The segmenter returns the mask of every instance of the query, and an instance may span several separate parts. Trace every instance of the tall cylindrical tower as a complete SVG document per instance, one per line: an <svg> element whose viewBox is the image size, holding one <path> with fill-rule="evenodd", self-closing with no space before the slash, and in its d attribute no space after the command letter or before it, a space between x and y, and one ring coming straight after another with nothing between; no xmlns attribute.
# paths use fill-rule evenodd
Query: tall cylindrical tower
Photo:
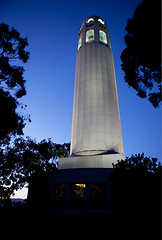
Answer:
<svg viewBox="0 0 162 240"><path fill-rule="evenodd" d="M54 172L50 172L42 176L32 178L30 189L29 198L34 206L39 203L41 210L50 212L52 206L53 211L59 208L63 210L70 208L70 213L77 208L77 213L82 214L84 209L84 216L89 215L89 209L93 209L93 216L100 214L109 214L112 209L112 184L110 179L113 169L112 163L116 163L119 159L124 159L119 107L113 59L108 30L105 21L101 18L97 16L92 16L84 20L81 27L78 38L78 44L76 64L75 82L73 106L72 132L71 137L71 152L69 157L59 159L58 166L59 171ZM41 198L38 199L38 187L45 190L41 192ZM45 204L40 199L46 199Z"/></svg>
<svg viewBox="0 0 162 240"><path fill-rule="evenodd" d="M105 22L101 17L93 16L84 20L79 33L78 42L78 47L76 63L75 83L73 107L72 131L71 140L71 156L78 156L102 154L112 154L119 153L123 154L123 147L120 117L118 100L114 66L113 58L108 30Z"/></svg>
<svg viewBox="0 0 162 240"><path fill-rule="evenodd" d="M117 91L113 57L111 49L110 39L108 29L104 20L97 16L91 16L84 20L81 26L78 38L78 43L76 63L75 82L74 92L72 125L70 158L63 161L63 158L59 164L59 169L66 168L107 168L112 167L112 162L122 158L124 158L122 136Z"/></svg>

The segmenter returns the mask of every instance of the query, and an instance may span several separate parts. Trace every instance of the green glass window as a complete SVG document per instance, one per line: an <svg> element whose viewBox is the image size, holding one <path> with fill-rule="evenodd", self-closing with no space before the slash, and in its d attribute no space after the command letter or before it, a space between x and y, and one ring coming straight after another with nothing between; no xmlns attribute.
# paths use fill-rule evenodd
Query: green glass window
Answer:
<svg viewBox="0 0 162 240"><path fill-rule="evenodd" d="M107 37L105 32L101 30L99 30L99 38L101 42L107 44Z"/></svg>
<svg viewBox="0 0 162 240"><path fill-rule="evenodd" d="M90 29L92 30L88 30L86 33L86 42L89 42L94 41L94 30Z"/></svg>
<svg viewBox="0 0 162 240"><path fill-rule="evenodd" d="M82 45L82 37L81 35L78 41L78 51Z"/></svg>

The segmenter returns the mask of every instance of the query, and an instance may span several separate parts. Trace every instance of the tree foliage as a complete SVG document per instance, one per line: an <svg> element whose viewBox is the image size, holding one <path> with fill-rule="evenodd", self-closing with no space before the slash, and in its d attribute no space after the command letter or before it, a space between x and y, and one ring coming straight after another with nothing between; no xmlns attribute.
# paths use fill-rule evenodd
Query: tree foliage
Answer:
<svg viewBox="0 0 162 240"><path fill-rule="evenodd" d="M111 177L112 185L113 198L114 206L116 213L122 216L124 215L128 219L132 217L136 219L139 215L142 221L146 221L147 217L145 216L151 217L152 219L156 218L157 221L159 221L159 217L161 201L160 202L161 188L161 165L157 158L144 157L144 153L138 154L133 155L129 158L122 160L118 161L118 163L113 165L114 169Z"/></svg>
<svg viewBox="0 0 162 240"><path fill-rule="evenodd" d="M11 136L19 135L23 134L23 129L25 125L25 121L30 119L29 117L17 112L17 108L21 106L22 110L25 106L21 105L18 100L20 98L26 94L25 83L25 79L23 78L24 68L18 65L19 62L26 63L29 58L29 52L24 50L28 45L27 38L20 37L20 33L14 29L5 24L0 24L0 109L1 113L0 124L0 144L5 143L5 144L9 142Z"/></svg>
<svg viewBox="0 0 162 240"><path fill-rule="evenodd" d="M70 147L69 143L59 144L54 143L49 139L48 141L44 140L39 143L37 143L29 138L25 139L21 138L16 138L11 146L6 146L6 148L0 149L0 198L9 198L12 193L16 190L20 189L26 185L29 181L31 174L47 172L51 171L55 171L57 168L57 162L60 157L67 157L70 151Z"/></svg>
<svg viewBox="0 0 162 240"><path fill-rule="evenodd" d="M128 175L133 176L143 176L155 174L155 175L159 175L160 171L160 163L157 158L153 158L147 157L144 156L144 153L140 154L136 154L131 156L129 159L127 156L125 160L119 160L117 164L113 164L113 168L119 173L116 174L124 175L124 176Z"/></svg>
<svg viewBox="0 0 162 240"><path fill-rule="evenodd" d="M126 28L127 33L125 36L125 41L126 47L121 54L122 68L125 73L125 81L132 87L137 91L137 95L142 98L147 98L153 105L156 109L158 107L161 100L161 4L160 0L144 0L136 9L132 18L128 20Z"/></svg>

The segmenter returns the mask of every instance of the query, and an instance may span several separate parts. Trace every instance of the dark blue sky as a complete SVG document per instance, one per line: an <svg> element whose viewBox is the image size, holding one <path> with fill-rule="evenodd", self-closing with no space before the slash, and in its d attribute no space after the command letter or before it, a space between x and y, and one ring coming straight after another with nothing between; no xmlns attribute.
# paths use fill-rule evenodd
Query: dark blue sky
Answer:
<svg viewBox="0 0 162 240"><path fill-rule="evenodd" d="M106 22L109 30L115 66L122 128L124 148L125 156L131 156L131 154L144 152L148 156L158 157L160 161L161 136L160 123L160 109L154 109L148 100L137 97L136 92L127 85L124 80L124 75L121 68L120 54L125 46L124 43L125 28L128 18L132 17L134 11L141 0L125 0L81 1L75 1L25 0L21 1L15 0L1 0L0 15L0 21L14 27L20 32L22 37L27 37L29 42L30 60L24 66L25 70L24 77L26 80L27 95L20 100L28 106L25 113L31 115L32 123L28 124L25 129L25 134L39 141L49 138L58 143L70 142L71 134L71 130L75 69L75 65L77 49L77 43L78 33L83 20L89 16L94 15L101 16Z"/></svg>

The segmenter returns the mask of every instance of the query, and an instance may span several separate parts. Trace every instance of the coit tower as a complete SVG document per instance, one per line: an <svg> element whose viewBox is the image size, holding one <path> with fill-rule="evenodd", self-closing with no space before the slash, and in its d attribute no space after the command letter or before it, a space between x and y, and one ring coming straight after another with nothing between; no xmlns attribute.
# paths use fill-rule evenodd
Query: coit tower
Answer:
<svg viewBox="0 0 162 240"><path fill-rule="evenodd" d="M59 162L59 169L74 168L112 168L112 163L124 158L122 135L121 128L119 108L117 91L114 64L108 29L105 22L101 17L95 16L91 16L84 20L79 31L76 64L74 93L73 106L72 131L71 136L71 144L70 157L66 159L61 159Z"/></svg>

